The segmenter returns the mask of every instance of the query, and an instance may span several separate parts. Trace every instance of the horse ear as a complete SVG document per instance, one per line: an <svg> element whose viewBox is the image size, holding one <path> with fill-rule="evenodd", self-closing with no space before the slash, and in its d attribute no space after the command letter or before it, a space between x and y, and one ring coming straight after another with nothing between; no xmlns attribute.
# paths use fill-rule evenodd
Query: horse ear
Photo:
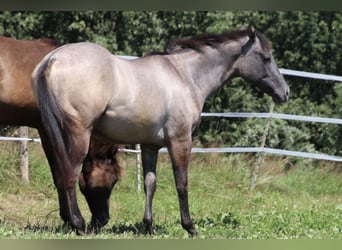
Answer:
<svg viewBox="0 0 342 250"><path fill-rule="evenodd" d="M256 35L256 31L254 26L251 24L250 24L248 28L248 36L252 39L254 39Z"/></svg>

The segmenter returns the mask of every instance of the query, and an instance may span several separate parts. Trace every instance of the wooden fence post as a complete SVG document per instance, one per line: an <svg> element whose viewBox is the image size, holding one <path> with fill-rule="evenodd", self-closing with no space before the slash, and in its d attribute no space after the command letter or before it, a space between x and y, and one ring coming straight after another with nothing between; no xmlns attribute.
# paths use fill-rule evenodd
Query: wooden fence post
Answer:
<svg viewBox="0 0 342 250"><path fill-rule="evenodd" d="M30 183L29 182L29 167L28 148L28 142L27 140L23 140L21 141L20 142L20 149L21 165L21 169L22 181L26 184ZM20 127L19 129L19 133L21 138L28 138L28 127Z"/></svg>
<svg viewBox="0 0 342 250"><path fill-rule="evenodd" d="M136 175L137 187L137 191L140 192L141 190L141 152L137 152L136 155ZM139 151L141 150L140 145L141 144L136 144L135 150Z"/></svg>

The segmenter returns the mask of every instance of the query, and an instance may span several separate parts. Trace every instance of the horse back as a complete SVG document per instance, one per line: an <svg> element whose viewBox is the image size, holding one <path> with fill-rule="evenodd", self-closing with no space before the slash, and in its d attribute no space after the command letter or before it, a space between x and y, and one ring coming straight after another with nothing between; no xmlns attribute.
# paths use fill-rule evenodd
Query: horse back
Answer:
<svg viewBox="0 0 342 250"><path fill-rule="evenodd" d="M57 44L49 39L27 40L18 40L7 37L0 36L0 103L0 113L6 113L6 116L0 116L0 124L17 125L27 125L35 127L39 126L40 117L36 101L33 94L30 83L32 71L39 62L47 53L56 48Z"/></svg>

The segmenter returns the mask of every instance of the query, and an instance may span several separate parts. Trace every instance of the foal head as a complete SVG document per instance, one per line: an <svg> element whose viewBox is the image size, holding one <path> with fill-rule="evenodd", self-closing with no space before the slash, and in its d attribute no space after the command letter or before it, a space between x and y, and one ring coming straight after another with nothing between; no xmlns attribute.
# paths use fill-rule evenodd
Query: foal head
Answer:
<svg viewBox="0 0 342 250"><path fill-rule="evenodd" d="M280 72L272 55L270 45L263 35L256 31L253 26L249 26L248 31L247 29L249 40L241 47L241 56L237 60L235 64L237 68L237 74L246 80L254 84L263 91L272 96L274 102L279 103L288 101L289 95L289 88L281 73Z"/></svg>
<svg viewBox="0 0 342 250"><path fill-rule="evenodd" d="M289 94L289 88L283 77L280 73L273 57L269 43L262 34L255 30L254 26L249 26L248 29L230 31L220 34L204 34L188 39L175 39L170 41L166 46L164 54L179 54L188 51L194 51L208 55L214 51L212 58L218 58L219 63L227 64L227 68L221 79L224 81L233 77L239 76L254 84L264 92L270 95L276 103L284 102L288 100ZM214 48L214 50L207 50L207 54L205 48Z"/></svg>
<svg viewBox="0 0 342 250"><path fill-rule="evenodd" d="M92 213L91 226L96 229L105 225L109 219L109 200L111 192L115 184L118 180L121 174L121 168L116 159L116 155L118 148L116 145L103 143L92 138L89 148L88 154L84 160L82 170L80 174L79 181L80 190L84 195L87 201L89 207Z"/></svg>

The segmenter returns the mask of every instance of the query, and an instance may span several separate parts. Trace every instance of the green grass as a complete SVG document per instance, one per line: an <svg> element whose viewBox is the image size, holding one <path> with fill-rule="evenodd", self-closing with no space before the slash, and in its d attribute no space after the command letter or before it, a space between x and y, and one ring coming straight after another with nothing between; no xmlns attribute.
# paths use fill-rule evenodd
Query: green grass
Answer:
<svg viewBox="0 0 342 250"><path fill-rule="evenodd" d="M251 170L256 158L251 155L196 154L192 156L189 172L189 202L191 214L200 238L221 239L342 239L342 194L341 164L319 161L273 157L267 156L261 167L256 188L251 194L249 190ZM146 235L142 221L145 197L143 191L137 192L135 177L135 158L121 153L120 161L125 170L125 174L113 191L110 203L111 220L99 233L80 237L63 224L59 216L57 195L48 166L39 144L30 144L30 185L21 184L18 158L15 150L16 146L6 143L0 145L0 238L60 238L64 239L75 238L117 238L121 239L178 238L189 238L188 234L181 228L179 208L170 162L167 155L160 155L157 171L157 188L153 205L155 236ZM83 196L78 192L79 207L88 223L91 216Z"/></svg>

